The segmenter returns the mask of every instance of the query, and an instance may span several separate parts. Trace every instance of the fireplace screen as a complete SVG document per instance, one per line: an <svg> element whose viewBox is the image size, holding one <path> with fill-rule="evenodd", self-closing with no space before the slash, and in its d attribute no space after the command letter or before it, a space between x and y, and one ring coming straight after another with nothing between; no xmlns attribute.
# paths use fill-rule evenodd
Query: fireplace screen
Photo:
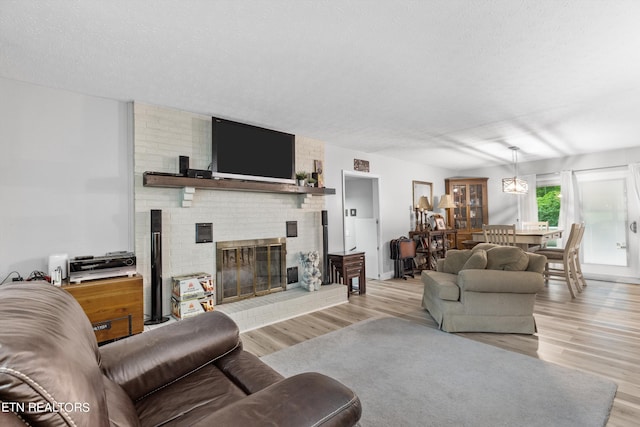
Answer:
<svg viewBox="0 0 640 427"><path fill-rule="evenodd" d="M261 295L286 289L286 238L280 238L268 239L217 242L217 300L218 304Z"/></svg>

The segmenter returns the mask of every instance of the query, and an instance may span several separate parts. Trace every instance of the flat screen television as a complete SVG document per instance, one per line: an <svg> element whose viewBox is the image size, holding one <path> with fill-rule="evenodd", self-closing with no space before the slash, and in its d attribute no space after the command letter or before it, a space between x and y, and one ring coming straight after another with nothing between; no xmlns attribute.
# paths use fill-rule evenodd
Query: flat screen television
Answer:
<svg viewBox="0 0 640 427"><path fill-rule="evenodd" d="M212 117L212 177L217 177L288 183L295 183L295 135L219 118Z"/></svg>

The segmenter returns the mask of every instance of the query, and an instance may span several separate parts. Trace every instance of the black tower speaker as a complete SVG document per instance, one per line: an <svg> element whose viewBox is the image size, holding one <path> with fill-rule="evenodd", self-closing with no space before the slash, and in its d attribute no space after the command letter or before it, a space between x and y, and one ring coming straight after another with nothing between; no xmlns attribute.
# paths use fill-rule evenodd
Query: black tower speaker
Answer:
<svg viewBox="0 0 640 427"><path fill-rule="evenodd" d="M162 239L162 210L151 210L151 225L150 229L151 233L151 318L144 322L145 325L153 325L163 323L170 319L162 316L162 263L162 249L161 245Z"/></svg>
<svg viewBox="0 0 640 427"><path fill-rule="evenodd" d="M323 235L323 275L322 284L327 285L330 281L329 277L328 254L328 210L322 210L321 212Z"/></svg>

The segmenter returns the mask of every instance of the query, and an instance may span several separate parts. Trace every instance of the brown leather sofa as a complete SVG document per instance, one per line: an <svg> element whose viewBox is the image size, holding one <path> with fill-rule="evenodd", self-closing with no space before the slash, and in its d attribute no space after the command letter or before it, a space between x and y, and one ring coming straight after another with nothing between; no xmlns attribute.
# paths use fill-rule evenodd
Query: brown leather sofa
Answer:
<svg viewBox="0 0 640 427"><path fill-rule="evenodd" d="M361 415L360 400L350 389L333 379L317 373L305 373L286 379L242 348L238 328L232 320L220 312L213 312L157 328L151 331L98 347L91 325L78 303L65 291L45 283L12 283L0 286L0 425L5 426L143 426L349 426L356 425Z"/></svg>

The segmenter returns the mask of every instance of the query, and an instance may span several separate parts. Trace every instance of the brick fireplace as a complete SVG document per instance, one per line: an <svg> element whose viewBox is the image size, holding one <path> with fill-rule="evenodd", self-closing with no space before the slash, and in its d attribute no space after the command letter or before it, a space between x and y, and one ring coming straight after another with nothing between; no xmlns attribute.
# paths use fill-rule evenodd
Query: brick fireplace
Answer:
<svg viewBox="0 0 640 427"><path fill-rule="evenodd" d="M189 194L192 198L190 207L184 207L184 189L149 187L143 186L143 172L148 171L174 173L179 170L178 156L189 156L193 168L206 169L211 160L211 117L134 102L135 184L135 250L138 261L137 267L144 280L145 313L150 311L150 263L149 210L162 209L163 225L162 243L163 249L163 314L170 314L171 277L199 272L215 274L218 270L215 242L196 243L196 223L212 223L212 242L241 241L251 239L268 239L286 234L288 221L297 221L297 236L288 238L280 256L285 264L279 267L282 278L280 282L272 277L266 284L258 283L256 290L260 298L237 298L237 304L255 305L258 300L270 301L281 298L292 298L285 295L299 287L299 283L286 284L286 267L297 267L299 253L322 249L321 211L325 208L325 196L244 191L198 190ZM296 136L296 167L300 170L313 171L314 159L324 160L324 143L302 136ZM251 256L260 260L268 255L259 251L254 254L249 250L239 255L238 260ZM236 303L219 305L232 309ZM221 282L216 279L216 288L221 288ZM271 252L271 260L279 256ZM242 289L239 295L244 296L246 291ZM276 292L286 288L288 292Z"/></svg>

